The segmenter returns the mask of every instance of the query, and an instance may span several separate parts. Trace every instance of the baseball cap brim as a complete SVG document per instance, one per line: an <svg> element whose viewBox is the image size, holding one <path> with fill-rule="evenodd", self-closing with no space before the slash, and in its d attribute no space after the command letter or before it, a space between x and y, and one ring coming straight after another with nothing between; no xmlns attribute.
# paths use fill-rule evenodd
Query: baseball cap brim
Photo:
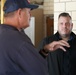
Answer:
<svg viewBox="0 0 76 75"><path fill-rule="evenodd" d="M31 4L26 7L29 8L32 10L38 8L39 6L34 4L34 5Z"/></svg>

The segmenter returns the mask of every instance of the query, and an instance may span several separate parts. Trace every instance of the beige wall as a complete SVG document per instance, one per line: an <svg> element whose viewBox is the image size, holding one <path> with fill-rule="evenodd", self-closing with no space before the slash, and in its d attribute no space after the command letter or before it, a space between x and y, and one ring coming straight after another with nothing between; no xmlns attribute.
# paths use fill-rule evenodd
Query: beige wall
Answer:
<svg viewBox="0 0 76 75"><path fill-rule="evenodd" d="M43 20L44 16L43 15L43 9L34 9L36 10L32 10L31 13L34 18L35 16L35 46L37 47L39 44L41 40L42 38L43 40L44 35L44 31Z"/></svg>
<svg viewBox="0 0 76 75"><path fill-rule="evenodd" d="M44 14L53 14L54 12L54 0L44 0L44 7L43 5L44 10Z"/></svg>
<svg viewBox="0 0 76 75"><path fill-rule="evenodd" d="M32 11L32 16L34 16L35 17L35 46L37 47L42 39L46 36L46 16L50 15L49 16L52 15L54 13L54 9L53 8L54 8L54 3L53 0L44 0L44 4L43 5L39 5L39 8L35 10ZM38 0L32 0L32 1L38 1ZM43 0L41 0L42 2ZM40 1L40 0L39 1Z"/></svg>
<svg viewBox="0 0 76 75"><path fill-rule="evenodd" d="M54 34L57 30L57 21L58 15L62 12L68 12L72 17L73 24L74 24L73 30L76 34L76 0L54 0Z"/></svg>

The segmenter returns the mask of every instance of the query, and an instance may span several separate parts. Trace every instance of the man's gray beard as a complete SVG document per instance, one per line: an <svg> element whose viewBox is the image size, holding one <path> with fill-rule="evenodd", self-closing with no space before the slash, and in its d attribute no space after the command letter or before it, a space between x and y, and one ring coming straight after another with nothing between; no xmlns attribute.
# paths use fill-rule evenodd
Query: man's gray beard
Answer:
<svg viewBox="0 0 76 75"><path fill-rule="evenodd" d="M70 36L70 34L64 34L60 35L62 38L66 38Z"/></svg>

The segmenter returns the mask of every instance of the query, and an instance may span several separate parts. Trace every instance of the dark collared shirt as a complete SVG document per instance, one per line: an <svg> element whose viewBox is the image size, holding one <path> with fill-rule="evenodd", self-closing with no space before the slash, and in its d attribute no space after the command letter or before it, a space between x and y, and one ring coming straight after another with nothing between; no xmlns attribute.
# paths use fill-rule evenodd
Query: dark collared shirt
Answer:
<svg viewBox="0 0 76 75"><path fill-rule="evenodd" d="M47 65L46 64L46 60L41 57L41 56L35 48L31 42L30 38L25 34L19 31L14 27L9 25L0 25L0 75L48 75Z"/></svg>

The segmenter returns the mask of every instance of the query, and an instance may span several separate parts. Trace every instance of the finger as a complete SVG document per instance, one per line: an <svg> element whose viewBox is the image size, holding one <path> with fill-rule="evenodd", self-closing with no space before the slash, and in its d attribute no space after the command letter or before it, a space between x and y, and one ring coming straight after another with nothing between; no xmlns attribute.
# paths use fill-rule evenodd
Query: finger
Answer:
<svg viewBox="0 0 76 75"><path fill-rule="evenodd" d="M66 49L64 47L60 46L59 48L66 52Z"/></svg>
<svg viewBox="0 0 76 75"><path fill-rule="evenodd" d="M69 43L65 42L67 41L62 40L62 42L68 46L69 47L70 47Z"/></svg>
<svg viewBox="0 0 76 75"><path fill-rule="evenodd" d="M70 47L70 46L67 42L62 40L63 41L59 41L59 44L63 46Z"/></svg>

